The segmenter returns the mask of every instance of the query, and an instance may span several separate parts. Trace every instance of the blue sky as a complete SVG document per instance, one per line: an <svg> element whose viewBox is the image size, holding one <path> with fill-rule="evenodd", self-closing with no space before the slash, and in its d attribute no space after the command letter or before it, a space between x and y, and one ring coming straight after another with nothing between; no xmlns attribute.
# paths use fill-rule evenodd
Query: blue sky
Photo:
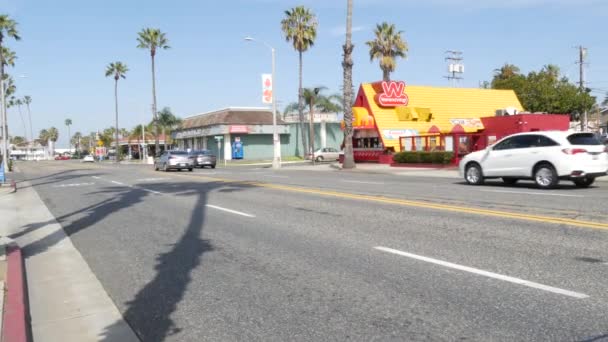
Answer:
<svg viewBox="0 0 608 342"><path fill-rule="evenodd" d="M166 105L181 117L229 106L261 106L261 73L270 72L270 51L262 45L243 41L244 36L251 35L274 46L277 51L277 77L275 91L281 107L297 99L297 54L281 35L280 24L285 9L302 4L315 11L319 22L317 43L304 56L304 86L328 86L328 93L338 92L342 81L341 56L346 0L249 0L215 1L185 0L163 1L108 0L100 1L65 0L0 0L0 12L11 14L18 22L23 41L8 44L18 55L17 66L8 72L28 77L16 78L20 94L33 96L32 111L35 137L40 129L55 126L60 129L59 147L67 145L65 118L73 119L72 133L79 130L85 134L114 124L113 79L103 77L108 62L123 61L130 69L126 79L119 84L120 126L130 128L151 118L151 82L149 53L136 48L136 33L144 27L157 27L167 33L172 49L159 52L157 59L157 93L159 109ZM354 85L382 78L377 62L371 63L364 42L372 38L375 24L384 21L393 23L403 32L410 49L408 58L400 61L392 77L414 85L447 86L444 52L450 48L464 52L466 72L460 86L477 87L481 81L490 80L494 70L506 62L518 65L525 73L551 63L560 66L564 75L574 80L578 80L577 51L573 46L582 45L588 48L587 80L595 95L603 97L608 89L608 45L605 34L608 15L608 2L604 0L392 0L354 0ZM14 135L24 135L18 111L11 109L8 120Z"/></svg>

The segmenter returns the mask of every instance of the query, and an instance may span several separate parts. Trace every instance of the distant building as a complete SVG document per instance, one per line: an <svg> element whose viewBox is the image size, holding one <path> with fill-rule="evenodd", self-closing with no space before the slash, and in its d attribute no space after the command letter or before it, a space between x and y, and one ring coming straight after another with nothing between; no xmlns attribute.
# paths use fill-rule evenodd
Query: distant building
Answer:
<svg viewBox="0 0 608 342"><path fill-rule="evenodd" d="M237 141L242 144L244 159L256 160L273 158L273 137L272 112L268 108L248 107L230 107L224 109L195 115L184 119L181 128L172 132L173 143L180 149L207 149L219 156L228 160L232 159L232 146ZM276 119L277 129L280 139L282 158L293 156L303 156L299 120L284 120L279 114ZM320 119L315 123L315 148L322 147L339 147L343 135L340 129L339 121L334 117L327 117L331 122ZM307 122L304 133L307 140L309 131ZM220 152L216 138L221 138Z"/></svg>

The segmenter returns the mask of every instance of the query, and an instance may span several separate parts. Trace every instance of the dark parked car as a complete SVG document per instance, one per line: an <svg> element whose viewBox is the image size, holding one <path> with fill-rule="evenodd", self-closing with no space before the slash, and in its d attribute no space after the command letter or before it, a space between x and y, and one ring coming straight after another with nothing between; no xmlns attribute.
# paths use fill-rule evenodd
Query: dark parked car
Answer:
<svg viewBox="0 0 608 342"><path fill-rule="evenodd" d="M212 168L216 168L216 162L217 158L211 151L207 150L192 150L189 154L193 162L193 166L202 168L208 166Z"/></svg>

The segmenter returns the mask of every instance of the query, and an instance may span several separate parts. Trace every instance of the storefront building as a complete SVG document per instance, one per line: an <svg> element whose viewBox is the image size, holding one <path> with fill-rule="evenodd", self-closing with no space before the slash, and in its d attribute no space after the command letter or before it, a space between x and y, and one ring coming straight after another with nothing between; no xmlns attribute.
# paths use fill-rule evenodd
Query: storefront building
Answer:
<svg viewBox="0 0 608 342"><path fill-rule="evenodd" d="M172 136L178 149L185 150L190 150L206 149L211 151L217 156L230 161L235 155L240 157L240 153L234 154L233 148L239 142L242 149L242 158L251 159L272 159L273 153L272 146L273 134L272 113L266 108L228 108L220 110L197 115L184 119L180 129L172 132ZM277 119L277 130L281 141L281 145L288 144L290 132L289 127L281 119ZM218 149L218 141L220 141L220 145ZM287 151L282 150L282 154Z"/></svg>
<svg viewBox="0 0 608 342"><path fill-rule="evenodd" d="M450 88L419 86L406 86L405 82L393 81L361 84L353 108L353 146L356 161L378 161L381 155L388 152L398 152L402 150L401 137L446 133L476 133L485 129L481 117L495 116L497 112L521 112L523 108L514 91L470 88Z"/></svg>

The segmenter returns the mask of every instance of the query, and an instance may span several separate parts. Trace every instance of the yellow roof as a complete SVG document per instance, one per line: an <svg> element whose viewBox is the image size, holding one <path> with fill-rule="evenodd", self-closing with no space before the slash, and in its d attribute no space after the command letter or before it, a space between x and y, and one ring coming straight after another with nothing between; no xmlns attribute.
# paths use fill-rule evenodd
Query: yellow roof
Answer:
<svg viewBox="0 0 608 342"><path fill-rule="evenodd" d="M426 133L432 126L436 126L443 133L450 132L456 124L460 124L468 132L475 132L483 128L479 118L495 115L496 110L512 107L520 111L524 111L514 91L510 90L501 90L470 88L449 88L422 86L406 86L404 92L409 96L409 102L407 108L382 108L374 100L376 93L371 83L361 85L370 106L371 112L384 143L385 148L392 146L399 150L399 131L406 131L416 134ZM429 110L432 115L430 120L426 120ZM392 134L384 131L397 131Z"/></svg>

